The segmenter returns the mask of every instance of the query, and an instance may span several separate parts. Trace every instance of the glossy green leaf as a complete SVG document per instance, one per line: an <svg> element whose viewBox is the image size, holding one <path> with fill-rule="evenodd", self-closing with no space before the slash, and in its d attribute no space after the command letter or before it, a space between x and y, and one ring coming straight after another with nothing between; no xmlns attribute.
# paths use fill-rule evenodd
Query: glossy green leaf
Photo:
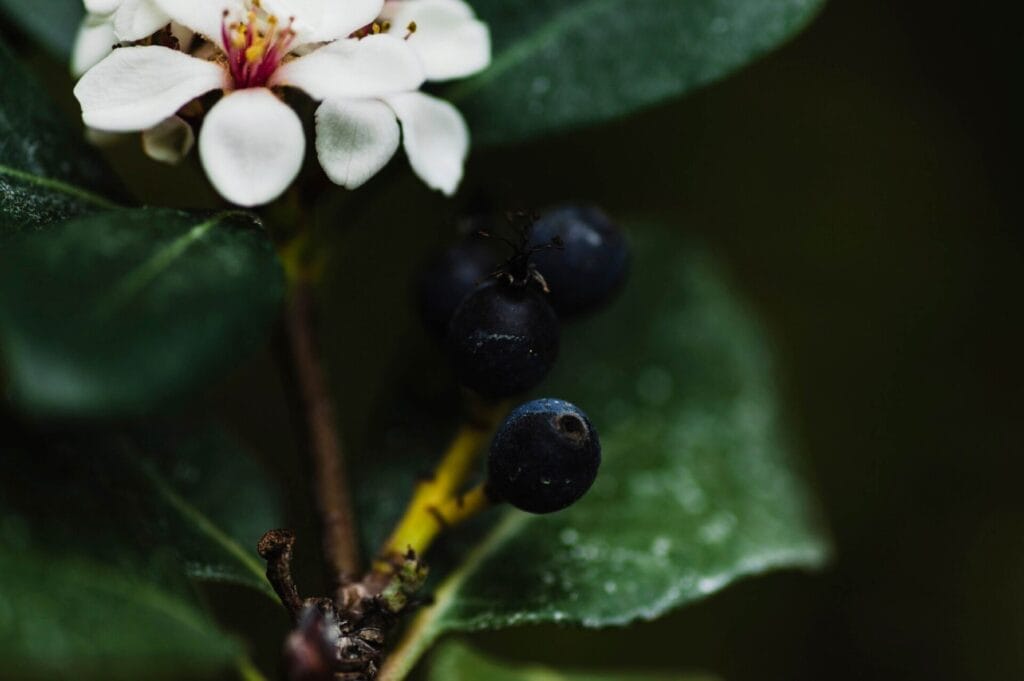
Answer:
<svg viewBox="0 0 1024 681"><path fill-rule="evenodd" d="M101 213L72 220L41 232L20 235L0 250L0 352L11 398L23 411L46 417L99 418L141 414L214 380L265 339L283 294L283 276L269 239L252 217L242 213L199 215L160 209L139 209Z"/></svg>
<svg viewBox="0 0 1024 681"><path fill-rule="evenodd" d="M270 594L254 549L254 524L278 524L276 494L245 453L219 430L181 431L97 439L29 438L0 452L0 653L4 660L0 678L54 679L206 678L232 664L240 652L237 643L220 631L202 610L187 576L228 580L256 587ZM18 434L15 426L8 427L8 443Z"/></svg>
<svg viewBox="0 0 1024 681"><path fill-rule="evenodd" d="M461 566L452 571L441 554L432 554L435 565L448 576L434 593L435 604L424 610L396 655L395 669L407 670L434 638L447 631L495 628L528 623L562 622L599 627L655 618L668 610L721 589L736 579L778 568L815 568L828 559L828 543L816 524L816 510L785 437L767 337L729 287L709 255L672 230L643 225L632 233L636 266L624 294L611 309L565 331L562 354L552 377L539 389L541 394L570 400L588 412L601 436L604 459L596 485L582 501L562 512L541 517L509 510L493 514L491 528L473 551L460 553ZM381 466L393 480L399 460L381 457ZM426 457L418 450L405 466L422 471ZM387 524L377 518L374 529Z"/></svg>
<svg viewBox="0 0 1024 681"><path fill-rule="evenodd" d="M143 678L207 678L230 665L239 651L236 643L222 633L186 595L165 589L120 568L82 560L64 560L41 553L4 554L0 554L0 608L0 653L5 661L0 678L26 680L83 679L134 681Z"/></svg>
<svg viewBox="0 0 1024 681"><path fill-rule="evenodd" d="M259 539L267 530L282 526L279 492L266 473L234 439L220 429L206 428L201 430L143 436L119 443L127 460L133 466L160 509L161 523L154 529L155 543L171 545L183 561L186 574L198 580L240 584L257 590L272 598L276 598L265 577L265 566L254 550Z"/></svg>
<svg viewBox="0 0 1024 681"><path fill-rule="evenodd" d="M37 83L15 60L9 49L0 41L0 251L4 248L3 241L15 233L99 210L113 208L114 204L108 197L117 196L117 186L110 172L93 149L89 148ZM26 17L35 11L25 8Z"/></svg>
<svg viewBox="0 0 1024 681"><path fill-rule="evenodd" d="M493 60L490 68L472 79L453 85L445 94L466 113L476 142L489 143L517 141L540 134L608 120L677 96L718 79L772 49L801 29L815 14L824 0L474 0L471 4L490 26L493 42Z"/></svg>
<svg viewBox="0 0 1024 681"><path fill-rule="evenodd" d="M537 665L514 665L487 657L460 642L450 642L445 644L432 656L429 681L636 681L712 681L714 677L700 674L657 674L618 672L564 672Z"/></svg>

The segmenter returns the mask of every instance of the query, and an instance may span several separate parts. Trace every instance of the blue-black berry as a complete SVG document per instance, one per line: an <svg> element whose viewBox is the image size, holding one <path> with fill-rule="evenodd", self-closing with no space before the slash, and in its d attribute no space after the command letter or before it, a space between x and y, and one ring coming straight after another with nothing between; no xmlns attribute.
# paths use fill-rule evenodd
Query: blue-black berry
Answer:
<svg viewBox="0 0 1024 681"><path fill-rule="evenodd" d="M567 317L592 311L606 304L623 285L629 268L629 249L624 235L608 216L595 206L584 204L567 204L548 211L533 225L530 235L530 246L537 247L559 240L562 248L539 251L532 256L532 261L550 287L550 302L560 316Z"/></svg>
<svg viewBox="0 0 1024 681"><path fill-rule="evenodd" d="M420 315L427 330L439 338L444 337L451 319L459 304L478 287L498 266L498 258L490 244L481 237L473 235L454 245L428 262L420 274L417 284L417 296Z"/></svg>
<svg viewBox="0 0 1024 681"><path fill-rule="evenodd" d="M557 399L538 399L522 405L512 412L498 430L490 448L486 488L488 495L496 501L505 501L522 510L533 513L549 513L568 507L584 495L595 481L601 459L601 450L597 432L585 414L573 404Z"/></svg>
<svg viewBox="0 0 1024 681"><path fill-rule="evenodd" d="M515 395L531 389L543 379L553 366L559 350L560 329L558 317L545 298L545 294L527 283L510 283L503 279L494 279L483 284L460 304L450 322L447 337L448 354L459 382L486 398L502 398Z"/></svg>

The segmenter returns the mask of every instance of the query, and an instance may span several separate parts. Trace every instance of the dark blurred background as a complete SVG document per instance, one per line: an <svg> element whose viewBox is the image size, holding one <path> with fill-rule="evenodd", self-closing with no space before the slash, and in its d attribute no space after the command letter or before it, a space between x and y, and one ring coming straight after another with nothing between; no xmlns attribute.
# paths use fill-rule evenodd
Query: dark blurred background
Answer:
<svg viewBox="0 0 1024 681"><path fill-rule="evenodd" d="M426 249L452 239L454 217L476 200L537 207L570 197L596 200L614 214L653 216L707 240L773 333L805 464L817 488L838 551L834 566L823 574L778 574L750 580L656 622L600 633L542 627L475 636L474 641L495 654L594 668L707 669L729 680L802 679L1024 679L1024 501L1020 488L1023 323L1020 278L1023 260L1017 192L1021 28L991 5L832 0L817 21L791 44L737 75L680 101L612 125L512 148L475 152L461 203L451 204L421 188L400 161L364 192L371 204L343 208L349 227L339 227L332 252L337 309L326 321L335 373L349 388L339 398L354 451L362 449L358 427L372 414L383 375L395 374L416 320L407 312L409 274ZM265 385L274 368L267 354L239 372L217 396L241 435L261 449L287 452L290 437L280 385ZM153 185L153 166L137 154L120 162L126 181L159 200L201 204L210 194L201 180L165 170L166 185ZM301 465L278 465L295 516L305 508ZM265 620L270 661L285 624L266 605L253 606ZM314 528L299 526L300 540L315 546Z"/></svg>
<svg viewBox="0 0 1024 681"><path fill-rule="evenodd" d="M1021 492L1022 418L1022 242L1019 200L1021 36L1019 26L992 4L832 0L815 24L785 48L741 73L686 99L611 127L550 141L533 149L482 155L470 172L504 179L507 187L540 202L559 194L599 197L612 211L653 213L709 240L768 323L782 353L788 401L837 546L836 566L823 575L776 575L747 582L661 621L621 631L582 633L524 630L513 638L495 634L479 638L494 652L533 653L561 662L572 647L576 664L713 669L728 679L1024 679L1024 496Z"/></svg>

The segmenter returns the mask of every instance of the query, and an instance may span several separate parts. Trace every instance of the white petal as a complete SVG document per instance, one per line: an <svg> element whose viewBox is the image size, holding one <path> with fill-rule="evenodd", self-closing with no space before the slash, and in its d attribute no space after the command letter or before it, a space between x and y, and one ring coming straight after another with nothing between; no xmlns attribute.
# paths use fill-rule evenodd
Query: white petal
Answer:
<svg viewBox="0 0 1024 681"><path fill-rule="evenodd" d="M241 0L152 0L166 14L174 21L192 30L205 36L217 44L221 46L221 31L224 19L224 11L228 10L233 16L240 17L244 12L244 6Z"/></svg>
<svg viewBox="0 0 1024 681"><path fill-rule="evenodd" d="M216 63L197 59L183 53L160 46L120 47L87 72L76 85L74 92L82 107L83 122L88 126L104 130L129 132L150 128L176 113L180 108L193 99L207 92L227 86L227 72Z"/></svg>
<svg viewBox="0 0 1024 681"><path fill-rule="evenodd" d="M281 66L272 77L270 85L288 85L300 88L316 99L359 98L370 98L417 89L423 82L422 68L416 55L404 40L388 35L374 35L361 39L345 39L336 41Z"/></svg>
<svg viewBox="0 0 1024 681"><path fill-rule="evenodd" d="M110 54L114 46L118 41L115 35L112 20L91 15L83 19L78 31L72 53L71 62L71 71L74 76L80 76Z"/></svg>
<svg viewBox="0 0 1024 681"><path fill-rule="evenodd" d="M179 116L172 116L154 127L143 132L142 137L143 150L149 157L157 161L173 165L177 164L187 155L194 145L195 139L194 133L190 125Z"/></svg>
<svg viewBox="0 0 1024 681"><path fill-rule="evenodd" d="M324 42L346 37L355 31L369 24L380 15L385 0L265 0L264 7L281 18L295 17L294 29L297 33L296 39L298 43L317 42Z"/></svg>
<svg viewBox="0 0 1024 681"><path fill-rule="evenodd" d="M114 12L121 4L122 0L84 0L84 5L88 13L96 15L108 15Z"/></svg>
<svg viewBox="0 0 1024 681"><path fill-rule="evenodd" d="M394 113L386 104L378 100L327 100L319 107L316 114L316 146L319 160L327 175L334 183L353 189L363 184L383 168L397 151L400 141L400 130Z"/></svg>
<svg viewBox="0 0 1024 681"><path fill-rule="evenodd" d="M131 41L140 40L151 35L170 22L169 16L165 13L151 0L124 0L114 15L115 32L122 41Z"/></svg>
<svg viewBox="0 0 1024 681"><path fill-rule="evenodd" d="M463 175L463 165L469 149L469 133L466 123L457 109L446 101L418 92L389 96L385 100L394 111L402 125L403 145L414 172L430 187L441 191L447 195L453 195Z"/></svg>
<svg viewBox="0 0 1024 681"><path fill-rule="evenodd" d="M199 137L199 153L207 176L218 192L229 201L242 206L253 206L265 204L280 196L300 172L305 151L303 128L296 113L266 88L250 88L229 93L213 107L204 120Z"/></svg>
<svg viewBox="0 0 1024 681"><path fill-rule="evenodd" d="M460 0L392 0L386 4L383 17L392 22L392 33L404 36L411 21L416 23L416 29L407 40L422 59L427 80L435 81L447 80L469 76L484 69L490 64L491 54L490 34L487 25L475 18L471 8Z"/></svg>
<svg viewBox="0 0 1024 681"><path fill-rule="evenodd" d="M384 4L383 0L345 0L340 2L336 0L326 2L324 14L322 18L322 28L316 33L318 40L331 40L347 36L374 21L380 14Z"/></svg>

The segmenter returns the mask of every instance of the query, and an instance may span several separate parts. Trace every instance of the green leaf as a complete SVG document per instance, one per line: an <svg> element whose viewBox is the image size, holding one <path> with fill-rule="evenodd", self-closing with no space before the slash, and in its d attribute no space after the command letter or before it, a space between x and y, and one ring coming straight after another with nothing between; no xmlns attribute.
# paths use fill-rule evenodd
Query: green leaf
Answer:
<svg viewBox="0 0 1024 681"><path fill-rule="evenodd" d="M96 154L68 124L37 82L16 62L7 47L0 41L0 250L4 240L17 232L39 228L53 222L116 206L106 196L118 196L118 189L112 175ZM26 10L22 13L29 17L35 10Z"/></svg>
<svg viewBox="0 0 1024 681"><path fill-rule="evenodd" d="M434 552L429 560L449 576L434 592L435 604L423 611L394 659L396 668L405 672L434 639L446 631L488 629L520 624L558 622L599 627L655 618L668 610L714 592L743 577L779 568L820 566L828 557L828 543L816 523L816 509L801 478L781 424L779 398L766 337L747 309L736 299L713 260L675 231L643 225L632 234L636 266L622 297L610 310L566 331L559 363L540 393L573 401L589 414L601 436L604 459L596 485L583 500L565 511L542 517L504 510L485 537L453 573ZM425 467L423 452L415 451L419 461L377 457L390 479L399 465L413 471ZM386 524L370 515L373 533ZM381 489L380 477L366 488Z"/></svg>
<svg viewBox="0 0 1024 681"><path fill-rule="evenodd" d="M254 551L254 523L278 524L276 495L243 451L219 430L180 430L103 439L22 437L19 445L0 451L0 651L5 661L1 678L137 679L207 677L234 663L239 647L205 615L186 576L236 581L270 593ZM20 434L16 426L4 424L9 443Z"/></svg>
<svg viewBox="0 0 1024 681"><path fill-rule="evenodd" d="M84 560L61 559L42 553L9 554L5 550L0 556L0 652L5 662L0 678L26 680L81 679L109 679L190 678L209 677L230 665L239 652L237 644L223 633L184 595L165 589L120 568Z"/></svg>
<svg viewBox="0 0 1024 681"><path fill-rule="evenodd" d="M186 575L200 580L240 584L260 591L272 599L276 597L265 577L265 566L254 550L259 539L267 530L282 526L279 493L265 472L235 440L222 430L208 427L197 432L148 434L119 444L127 460L140 473L148 493L159 508L161 520L155 533L160 543L172 545L183 561Z"/></svg>
<svg viewBox="0 0 1024 681"><path fill-rule="evenodd" d="M708 675L686 674L661 675L642 673L607 673L561 672L540 666L512 666L505 662L488 658L460 642L448 642L432 656L429 680L434 681L547 681L713 681L713 677Z"/></svg>
<svg viewBox="0 0 1024 681"><path fill-rule="evenodd" d="M468 116L475 143L507 143L555 131L608 120L680 95L721 78L787 40L813 18L824 0L473 0L472 4L481 18L489 24L493 41L493 60L490 68L472 79L454 85L444 93Z"/></svg>
<svg viewBox="0 0 1024 681"><path fill-rule="evenodd" d="M75 0L0 0L0 11L8 19L37 41L56 57L64 61L69 59L79 25L85 13L83 3Z"/></svg>
<svg viewBox="0 0 1024 681"><path fill-rule="evenodd" d="M264 340L283 295L283 276L269 240L251 216L239 212L199 215L161 209L140 209L97 213L12 239L0 253L0 354L8 380L8 393L19 408L36 416L69 418L109 418L142 414L214 380Z"/></svg>

